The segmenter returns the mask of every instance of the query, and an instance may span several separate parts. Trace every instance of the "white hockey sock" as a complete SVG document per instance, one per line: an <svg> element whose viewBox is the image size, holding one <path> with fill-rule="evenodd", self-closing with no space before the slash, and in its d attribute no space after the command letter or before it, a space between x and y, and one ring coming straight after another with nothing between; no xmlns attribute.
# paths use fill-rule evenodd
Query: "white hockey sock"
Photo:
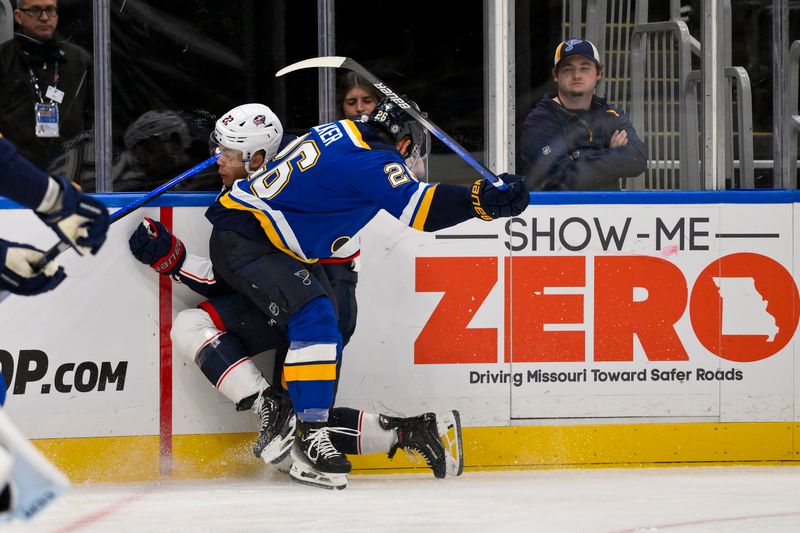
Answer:
<svg viewBox="0 0 800 533"><path fill-rule="evenodd" d="M359 450L361 454L380 453L388 453L392 447L398 440L396 429L384 429L380 426L379 419L379 415L368 413L361 411L359 421L359 429L361 432L359 439Z"/></svg>
<svg viewBox="0 0 800 533"><path fill-rule="evenodd" d="M237 403L251 395L256 394L269 387L268 383L251 359L248 357L239 361L232 366L224 373L216 384L216 388L232 401Z"/></svg>

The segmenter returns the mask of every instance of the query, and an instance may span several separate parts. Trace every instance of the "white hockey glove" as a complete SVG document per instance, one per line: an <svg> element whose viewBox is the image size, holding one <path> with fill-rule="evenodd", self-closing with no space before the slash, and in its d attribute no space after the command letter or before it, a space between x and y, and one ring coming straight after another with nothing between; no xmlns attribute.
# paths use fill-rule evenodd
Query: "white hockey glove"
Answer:
<svg viewBox="0 0 800 533"><path fill-rule="evenodd" d="M63 242L70 245L81 255L90 252L95 255L104 242L110 221L107 209L101 202L84 193L68 180L62 177L52 177L45 198L35 211L45 223L52 228Z"/></svg>

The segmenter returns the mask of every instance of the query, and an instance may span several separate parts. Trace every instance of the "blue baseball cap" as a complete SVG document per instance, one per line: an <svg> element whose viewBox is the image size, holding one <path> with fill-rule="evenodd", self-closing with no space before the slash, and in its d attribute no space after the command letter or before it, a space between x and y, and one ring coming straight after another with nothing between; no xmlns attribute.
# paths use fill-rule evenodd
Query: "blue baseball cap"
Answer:
<svg viewBox="0 0 800 533"><path fill-rule="evenodd" d="M574 39L570 39L559 44L554 55L554 67L557 67L562 60L572 55L581 55L595 62L598 67L600 66L600 57L597 49L589 40Z"/></svg>

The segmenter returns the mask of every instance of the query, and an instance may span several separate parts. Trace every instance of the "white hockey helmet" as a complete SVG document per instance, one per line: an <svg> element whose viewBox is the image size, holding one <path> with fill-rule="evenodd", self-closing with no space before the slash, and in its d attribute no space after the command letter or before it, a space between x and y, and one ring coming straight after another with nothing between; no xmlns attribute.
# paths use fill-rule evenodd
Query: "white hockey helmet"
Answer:
<svg viewBox="0 0 800 533"><path fill-rule="evenodd" d="M250 103L237 106L221 116L216 122L215 130L211 134L210 144L214 147L223 147L228 149L241 151L243 162L248 163L253 155L260 150L265 150L265 161L273 158L277 152L283 135L283 128L279 119L266 105L255 103Z"/></svg>

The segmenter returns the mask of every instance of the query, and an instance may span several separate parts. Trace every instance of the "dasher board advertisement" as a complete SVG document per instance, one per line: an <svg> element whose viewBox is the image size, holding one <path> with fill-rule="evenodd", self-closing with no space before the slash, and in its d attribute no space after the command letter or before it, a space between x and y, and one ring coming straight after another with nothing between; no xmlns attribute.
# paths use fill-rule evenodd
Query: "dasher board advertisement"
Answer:
<svg viewBox="0 0 800 533"><path fill-rule="evenodd" d="M796 198L775 193L751 193L746 201L727 192L709 195L681 193L599 195L533 195L533 205L511 221L473 221L430 235L410 229L382 213L364 230L358 295L359 317L355 336L344 351L337 404L391 414L411 415L430 410L460 409L465 426L549 425L618 422L775 422L796 420L800 366L794 362L799 299L794 273ZM70 276L56 291L36 298L11 297L1 305L0 365L9 384L7 411L32 439L145 435L230 433L256 430L252 413L240 413L208 383L192 361L171 351L168 328L159 318L196 305L202 298L175 284L167 295L160 287L159 276L130 256L127 239L142 216L158 217L169 211L174 231L192 254L207 255L210 226L202 215L212 196L196 195L195 204L144 209L112 226L106 246L96 257L79 258L70 251L58 258ZM49 248L53 243L52 232L26 211L0 208L1 237ZM535 203L545 196L551 204Z"/></svg>

